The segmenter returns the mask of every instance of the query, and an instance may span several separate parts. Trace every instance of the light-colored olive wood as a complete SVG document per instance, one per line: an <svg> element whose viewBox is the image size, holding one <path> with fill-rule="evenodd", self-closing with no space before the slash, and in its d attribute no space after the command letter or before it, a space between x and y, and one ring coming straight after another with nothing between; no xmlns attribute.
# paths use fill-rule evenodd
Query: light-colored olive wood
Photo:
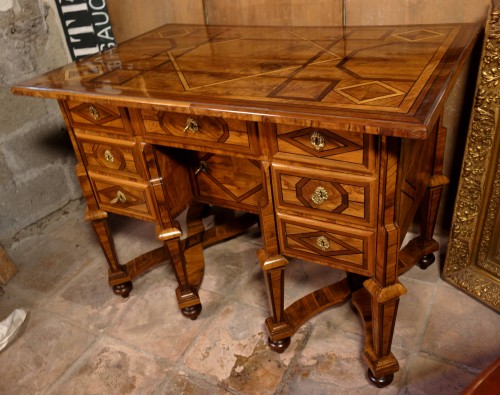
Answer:
<svg viewBox="0 0 500 395"><path fill-rule="evenodd" d="M80 101L83 94L87 103L149 109L156 107L199 116L223 115L225 119L260 121L335 129L339 123L352 128L363 126L366 133L421 139L427 138L441 111L449 91L445 88L455 80L477 37L478 25L352 27L347 30L336 27L213 27L186 25L167 25L83 62L68 65L52 73L13 87L15 93Z"/></svg>
<svg viewBox="0 0 500 395"><path fill-rule="evenodd" d="M375 254L375 233L371 231L334 225L330 223L295 217L287 214L278 214L278 231L282 250L285 256L293 256L325 265L334 267L367 276L374 275L373 258Z"/></svg>
<svg viewBox="0 0 500 395"><path fill-rule="evenodd" d="M267 27L166 25L112 50L13 87L15 93L59 99L78 159L77 172L88 207L87 218L91 221L110 267L109 281L115 293L128 296L135 276L168 258L178 281L177 300L183 314L195 320L202 308L198 292L204 271L203 247L234 235L253 223L253 216L242 217L240 226L228 225L205 231L202 220L209 204L254 213L259 217L263 246L257 256L263 271L271 314L266 320L270 348L281 353L290 343L290 338L306 320L325 309L343 302L355 291L354 304L363 316L366 331L365 354L370 380L377 386L387 385L400 365L390 350L399 301L406 291L397 279L402 270L439 248L432 237L441 190L447 179L442 173L446 129L441 124L444 103L478 36L478 25L439 25L364 27ZM164 246L124 265L118 263L107 219L108 211L156 222L156 234ZM284 307L287 255L348 271L347 279L307 295L288 307ZM401 241L417 211L422 218L421 235L401 251ZM188 207L187 234L183 235L177 216ZM105 160L116 153L116 166Z"/></svg>
<svg viewBox="0 0 500 395"><path fill-rule="evenodd" d="M278 210L283 211L292 211L296 213L303 213L309 217L342 223L354 224L368 226L374 226L376 222L377 198L377 184L375 178L337 172L317 170L312 171L306 167L300 167L276 163L273 167L273 180L276 193L275 203Z"/></svg>
<svg viewBox="0 0 500 395"><path fill-rule="evenodd" d="M287 125L277 124L277 137L279 154L275 158L280 158L294 160L301 160L311 164L321 164L326 167L333 167L342 170L358 170L361 172L373 172L375 169L376 154L374 150L375 140L373 136L365 134L364 128L349 130L336 130L316 128L312 127L298 129L293 125ZM287 154L293 154L293 158L280 153Z"/></svg>

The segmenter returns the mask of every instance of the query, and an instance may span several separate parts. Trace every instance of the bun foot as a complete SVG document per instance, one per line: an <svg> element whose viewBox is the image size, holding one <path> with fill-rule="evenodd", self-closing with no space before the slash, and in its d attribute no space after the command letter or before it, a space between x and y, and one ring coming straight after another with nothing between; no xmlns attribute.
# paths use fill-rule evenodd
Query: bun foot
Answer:
<svg viewBox="0 0 500 395"><path fill-rule="evenodd" d="M201 313L202 309L202 305L200 304L196 304L198 305L189 306L191 307L182 308L181 311L184 316L191 319L192 320L196 320L198 316Z"/></svg>
<svg viewBox="0 0 500 395"><path fill-rule="evenodd" d="M123 298L127 298L132 290L133 289L133 285L131 281L126 282L121 284L115 285L112 287L113 291L116 295L122 296Z"/></svg>
<svg viewBox="0 0 500 395"><path fill-rule="evenodd" d="M290 345L291 339L290 337L286 337L286 338L275 341L272 341L270 337L268 339L268 344L270 348L274 351L278 353L283 353L288 347Z"/></svg>
<svg viewBox="0 0 500 395"><path fill-rule="evenodd" d="M428 254L422 257L419 262L419 266L422 270L426 270L431 264L435 262L435 257L433 253L429 254Z"/></svg>
<svg viewBox="0 0 500 395"><path fill-rule="evenodd" d="M394 375L393 373L377 378L373 375L370 369L368 369L368 377L370 382L374 385L379 388L382 388L388 386L393 381Z"/></svg>

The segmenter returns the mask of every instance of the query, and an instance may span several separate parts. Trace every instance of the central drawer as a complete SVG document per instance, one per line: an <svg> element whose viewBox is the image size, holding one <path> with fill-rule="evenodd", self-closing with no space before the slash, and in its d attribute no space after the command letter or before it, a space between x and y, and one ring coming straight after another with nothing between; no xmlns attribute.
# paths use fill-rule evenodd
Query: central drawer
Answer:
<svg viewBox="0 0 500 395"><path fill-rule="evenodd" d="M191 115L164 111L142 110L141 115L144 128L143 134L147 138L154 138L165 142L174 147L208 151L212 148L232 153L258 154L258 146L257 130L255 123L218 117Z"/></svg>

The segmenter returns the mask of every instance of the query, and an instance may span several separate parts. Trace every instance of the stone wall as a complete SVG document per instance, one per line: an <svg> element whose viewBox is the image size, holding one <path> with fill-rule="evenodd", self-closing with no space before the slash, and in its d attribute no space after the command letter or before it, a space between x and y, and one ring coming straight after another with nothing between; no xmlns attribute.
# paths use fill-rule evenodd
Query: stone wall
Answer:
<svg viewBox="0 0 500 395"><path fill-rule="evenodd" d="M0 0L0 180L0 244L8 245L18 231L55 211L71 201L81 196L74 173L74 155L56 101L15 96L10 93L11 85L64 64L70 60L67 52L63 34L58 21L57 12L51 5L40 0Z"/></svg>

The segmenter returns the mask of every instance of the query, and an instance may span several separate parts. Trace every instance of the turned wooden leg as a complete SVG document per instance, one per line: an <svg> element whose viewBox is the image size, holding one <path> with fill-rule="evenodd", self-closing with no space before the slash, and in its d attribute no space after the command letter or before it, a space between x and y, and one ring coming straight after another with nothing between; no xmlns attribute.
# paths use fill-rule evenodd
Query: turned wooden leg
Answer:
<svg viewBox="0 0 500 395"><path fill-rule="evenodd" d="M128 297L133 287L130 276L128 275L126 267L119 264L114 243L107 219L107 213L101 212L101 218L91 220L92 226L98 238L101 247L109 266L109 283L112 288L114 293L125 298ZM96 213L94 213L94 217L97 217Z"/></svg>
<svg viewBox="0 0 500 395"><path fill-rule="evenodd" d="M399 370L398 361L392 353L391 348L392 340L399 301L399 297L406 293L405 287L400 283L393 284L382 288L375 279L370 279L363 283L370 296L371 318L371 334L369 326L366 328L365 351L365 358L368 364L370 372L369 377L370 381L376 386L381 387L388 385L392 380L394 372Z"/></svg>

